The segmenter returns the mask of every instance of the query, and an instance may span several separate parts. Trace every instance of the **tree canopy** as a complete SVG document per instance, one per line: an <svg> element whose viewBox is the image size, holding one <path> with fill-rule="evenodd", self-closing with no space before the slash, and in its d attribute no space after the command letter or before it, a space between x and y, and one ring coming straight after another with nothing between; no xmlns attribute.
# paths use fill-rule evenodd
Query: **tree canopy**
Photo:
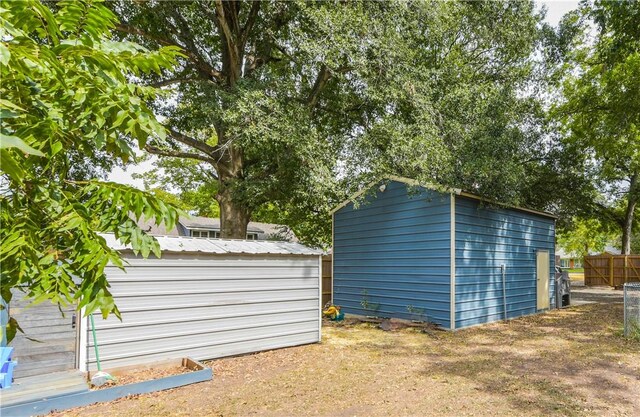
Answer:
<svg viewBox="0 0 640 417"><path fill-rule="evenodd" d="M542 15L532 2L249 2L195 1L187 2L115 2L110 5L121 18L120 34L148 46L179 45L186 54L174 70L143 78L147 85L162 86L172 93L172 99L157 103L154 110L165 118L170 134L165 146L150 142L146 150L161 157L161 166L172 165L164 178L148 177L157 186L188 192L175 169L186 170L207 186L199 190L219 202L224 237L244 236L247 221L263 212L278 213L300 236L309 233L308 243L328 243L328 210L345 196L379 175L393 173L464 188L496 200L546 209L552 204L557 183L549 179L560 169L554 159L557 149L546 142L540 93L544 90L542 69L535 57L544 45ZM192 163L164 162L168 157Z"/></svg>
<svg viewBox="0 0 640 417"><path fill-rule="evenodd" d="M498 2L238 1L211 0L138 2L61 1L45 5L33 0L4 3L0 13L1 138L2 191L0 195L2 296L7 302L18 287L36 301L77 302L88 311L117 312L103 270L108 263L123 267L119 254L108 248L99 233L108 231L146 256L158 252L157 244L134 224L140 216L174 224L178 213L166 200L197 214L222 217L222 237L244 237L249 219L286 223L307 243L327 246L330 241L330 209L347 195L382 175L395 174L468 190L491 200L559 212L569 225L592 225L591 217L607 231L609 219L621 229L624 252L628 252L639 227L636 214L640 197L640 7L638 2L585 2L555 30L542 23L543 16L531 1ZM136 159L136 148L159 157L158 170L144 175L149 193L97 179L109 167ZM592 24L598 33L594 43L589 40ZM10 337L18 326L12 321Z"/></svg>
<svg viewBox="0 0 640 417"><path fill-rule="evenodd" d="M607 229L607 224L600 222L596 219L582 219L578 218L573 221L572 229L561 232L557 234L557 242L558 246L564 249L567 253L576 254L580 256L586 256L593 252L600 253L604 251L607 245L615 244L618 237L614 231Z"/></svg>
<svg viewBox="0 0 640 417"><path fill-rule="evenodd" d="M562 94L554 108L552 114L559 122L563 146L581 158L585 174L601 194L601 198L585 199L583 205L591 209L587 216L615 222L622 232L622 253L630 253L634 226L638 228L636 217L640 195L640 2L623 2L597 1L593 3L583 3L580 10L579 36L574 48L566 55L564 77L561 84ZM594 43L590 34L596 30L597 36Z"/></svg>
<svg viewBox="0 0 640 417"><path fill-rule="evenodd" d="M160 254L157 242L138 228L134 220L142 215L155 218L170 225L176 222L177 211L158 198L127 186L101 181L93 177L96 165L129 160L135 156L134 147L143 147L148 140L160 141L165 135L164 129L145 102L155 99L156 89L135 84L130 81L172 67L178 55L177 47L149 50L130 42L112 40L111 31L117 23L117 17L99 1L61 1L54 4L54 11L37 0L5 3L0 14L0 54L1 100L0 152L2 176L0 197L1 243L1 296L8 303L16 290L22 290L33 302L76 303L88 313L98 309L105 315L118 312L110 293L104 271L106 264L124 266L119 254L108 247L99 233L108 232L143 255ZM18 325L12 318L7 333L9 340L15 335Z"/></svg>

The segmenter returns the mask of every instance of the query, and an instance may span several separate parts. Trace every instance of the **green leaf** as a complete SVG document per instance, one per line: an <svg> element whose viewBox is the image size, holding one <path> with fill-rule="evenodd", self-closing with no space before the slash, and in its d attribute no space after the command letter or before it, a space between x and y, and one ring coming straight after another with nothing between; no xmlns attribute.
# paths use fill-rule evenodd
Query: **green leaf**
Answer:
<svg viewBox="0 0 640 417"><path fill-rule="evenodd" d="M19 330L21 333L25 333L19 325L17 321L14 317L10 317L8 322L6 326L6 336L7 338L6 343L9 344L15 337L15 336Z"/></svg>
<svg viewBox="0 0 640 417"><path fill-rule="evenodd" d="M38 156L45 156L42 152L33 148L25 143L22 139L16 136L10 136L0 133L0 149L5 149L14 147L19 149L23 152L27 154Z"/></svg>
<svg viewBox="0 0 640 417"><path fill-rule="evenodd" d="M11 291L10 287L6 286L3 285L0 291L0 295L3 301L8 304L11 300L13 296L13 294Z"/></svg>
<svg viewBox="0 0 640 417"><path fill-rule="evenodd" d="M9 101L5 99L0 98L0 107L6 108L23 112L26 111L21 107L20 107Z"/></svg>
<svg viewBox="0 0 640 417"><path fill-rule="evenodd" d="M17 163L10 153L6 150L0 149L0 167L2 171L3 171L13 179L18 182L22 181L25 175L25 171L22 167L21 164Z"/></svg>
<svg viewBox="0 0 640 417"><path fill-rule="evenodd" d="M0 42L0 64L7 65L9 62L11 55L11 54L9 50L4 44Z"/></svg>

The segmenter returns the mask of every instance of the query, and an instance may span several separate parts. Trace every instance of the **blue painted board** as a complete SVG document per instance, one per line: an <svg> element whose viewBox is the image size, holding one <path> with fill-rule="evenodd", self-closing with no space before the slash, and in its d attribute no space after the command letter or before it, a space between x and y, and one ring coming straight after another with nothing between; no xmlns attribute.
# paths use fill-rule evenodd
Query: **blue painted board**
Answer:
<svg viewBox="0 0 640 417"><path fill-rule="evenodd" d="M211 380L213 376L211 368L205 368L200 370L153 380L102 389L93 391L89 391L15 405L1 408L1 414L15 417L44 415L52 412L90 405L95 403L111 401L131 395L145 394Z"/></svg>
<svg viewBox="0 0 640 417"><path fill-rule="evenodd" d="M394 181L388 182L384 193L375 187L375 193L368 195L358 205L350 204L334 213L333 280L334 303L341 306L346 313L369 316L390 317L429 320L446 327L450 324L450 196L433 191L412 187Z"/></svg>
<svg viewBox="0 0 640 417"><path fill-rule="evenodd" d="M502 319L505 315L501 266L506 264L506 281L507 317L511 318L536 313L537 304L536 269L536 254L538 250L548 250L550 255L550 305L553 305L554 291L553 287L555 225L553 218L513 209L488 207L476 200L457 196L456 204L456 328L460 328Z"/></svg>
<svg viewBox="0 0 640 417"><path fill-rule="evenodd" d="M451 216L450 195L391 181L382 192L376 184L358 204L351 203L334 213L333 259L334 277L333 285L334 303L342 306L346 313L383 317L414 318L410 310L424 311L428 319L444 327L450 327L451 297ZM455 196L455 289L456 329L505 318L501 266L506 265L507 318L536 313L536 251L547 250L550 255L550 305L553 305L555 223L553 218L517 209L488 207L474 199Z"/></svg>

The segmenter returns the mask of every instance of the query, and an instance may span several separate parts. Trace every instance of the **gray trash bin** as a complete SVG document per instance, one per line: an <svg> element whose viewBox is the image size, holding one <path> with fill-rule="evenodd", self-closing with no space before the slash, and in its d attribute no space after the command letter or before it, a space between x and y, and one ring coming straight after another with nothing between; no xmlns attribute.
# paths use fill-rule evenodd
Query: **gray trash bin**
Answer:
<svg viewBox="0 0 640 417"><path fill-rule="evenodd" d="M571 305L571 283L568 272L559 267L556 267L555 278L556 308L561 308L566 307Z"/></svg>

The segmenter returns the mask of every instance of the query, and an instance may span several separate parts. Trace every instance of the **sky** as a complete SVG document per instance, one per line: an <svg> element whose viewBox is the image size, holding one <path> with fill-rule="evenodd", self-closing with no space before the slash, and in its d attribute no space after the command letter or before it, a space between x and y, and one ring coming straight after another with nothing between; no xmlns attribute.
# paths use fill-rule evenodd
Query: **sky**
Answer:
<svg viewBox="0 0 640 417"><path fill-rule="evenodd" d="M544 0L542 1L536 1L540 6L544 5L547 9L546 21L552 25L557 26L561 19L563 15L570 11L576 9L580 3L577 1L553 0Z"/></svg>
<svg viewBox="0 0 640 417"><path fill-rule="evenodd" d="M132 185L140 189L144 188L142 180L138 179L134 179L131 177L133 173L143 173L148 171L153 168L155 157L136 165L130 165L124 170L118 167L114 168L107 179L115 182ZM539 7L546 6L547 12L545 21L556 27L564 14L577 8L579 3L578 1L560 0L539 0L535 2L538 3Z"/></svg>

